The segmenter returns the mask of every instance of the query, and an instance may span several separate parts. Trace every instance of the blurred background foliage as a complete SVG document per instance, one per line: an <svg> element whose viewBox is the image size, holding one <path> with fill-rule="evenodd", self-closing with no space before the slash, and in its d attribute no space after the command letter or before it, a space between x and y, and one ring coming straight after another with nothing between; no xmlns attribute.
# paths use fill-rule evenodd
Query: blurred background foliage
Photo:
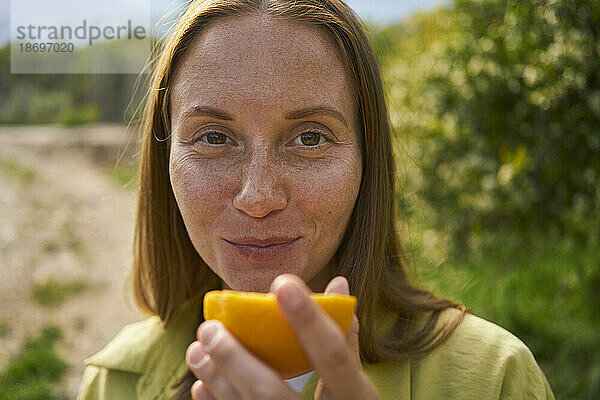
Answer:
<svg viewBox="0 0 600 400"><path fill-rule="evenodd" d="M387 27L368 25L370 36L382 65L398 163L398 220L417 281L441 295L456 299L472 308L477 315L497 323L521 338L532 350L559 399L600 399L600 162L600 2L577 0L456 0L450 6L417 15ZM146 89L135 90L137 75L9 75L9 46L0 50L0 124L58 123L68 125L100 121L128 122Z"/></svg>
<svg viewBox="0 0 600 400"><path fill-rule="evenodd" d="M373 41L381 56L399 164L398 204L407 249L419 281L438 293L460 300L481 316L507 328L531 347L559 399L595 399L600 397L600 2L569 0L456 0L452 7L424 13L373 34Z"/></svg>
<svg viewBox="0 0 600 400"><path fill-rule="evenodd" d="M391 93L399 106L395 111L395 121L400 136L419 136L419 144L415 154L426 179L421 181L421 192L438 211L436 225L451 232L452 247L456 250L484 246L493 240L497 231L556 230L582 245L597 246L600 229L600 137L598 129L600 125L600 3L585 1L468 1L458 0L453 10L415 18L408 28L422 33L410 36L412 43L399 39L390 72ZM494 235L486 235L492 226Z"/></svg>
<svg viewBox="0 0 600 400"><path fill-rule="evenodd" d="M55 348L57 343L62 337L62 329L57 326L45 326L37 338L27 338L20 353L10 361L0 373L0 400L67 400L67 396L57 387L69 366L61 358Z"/></svg>
<svg viewBox="0 0 600 400"><path fill-rule="evenodd" d="M55 123L67 126L95 122L126 122L130 119L141 99L141 91L133 88L140 85L143 79L134 74L10 74L10 48L8 44L0 49L0 94L0 124L42 124ZM114 45L112 51L118 54L121 47Z"/></svg>

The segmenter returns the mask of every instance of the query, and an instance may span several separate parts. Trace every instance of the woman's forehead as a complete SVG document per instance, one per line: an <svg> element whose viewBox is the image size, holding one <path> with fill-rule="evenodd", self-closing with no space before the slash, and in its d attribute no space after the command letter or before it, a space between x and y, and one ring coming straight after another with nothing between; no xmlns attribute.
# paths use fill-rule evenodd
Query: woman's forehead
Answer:
<svg viewBox="0 0 600 400"><path fill-rule="evenodd" d="M307 24L274 19L269 17L252 15L218 20L209 26L190 46L177 70L171 100L175 118L191 105L210 103L228 103L274 105L286 106L319 104L338 109L349 119L353 111L350 87L344 68L333 40L324 31Z"/></svg>

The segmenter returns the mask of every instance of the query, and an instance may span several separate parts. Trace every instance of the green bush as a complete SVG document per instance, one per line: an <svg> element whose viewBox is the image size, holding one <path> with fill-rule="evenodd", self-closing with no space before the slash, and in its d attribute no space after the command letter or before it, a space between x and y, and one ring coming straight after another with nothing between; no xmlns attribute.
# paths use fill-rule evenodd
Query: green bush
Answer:
<svg viewBox="0 0 600 400"><path fill-rule="evenodd" d="M489 239L485 233L499 229L523 231L555 228L584 244L597 245L600 241L600 48L600 2L566 0L493 0L487 1L457 0L454 7L416 18L405 29L414 36L400 45L395 61L399 66L392 70L393 87L391 93L396 109L396 129L401 138L412 134L420 141L415 155L424 176L419 188L423 196L437 211L437 226L449 233L454 249L464 251Z"/></svg>
<svg viewBox="0 0 600 400"><path fill-rule="evenodd" d="M59 327L53 326L46 326L38 338L27 341L19 355L9 361L8 365L0 372L0 400L65 400L67 396L58 393L56 387L69 366L55 352L53 344L63 336Z"/></svg>
<svg viewBox="0 0 600 400"><path fill-rule="evenodd" d="M58 117L58 121L64 125L70 126L82 124L87 123L96 122L99 118L99 108L98 104L94 103L90 103L80 107L73 107L65 108Z"/></svg>
<svg viewBox="0 0 600 400"><path fill-rule="evenodd" d="M57 123L67 125L72 125L100 121L124 122L129 120L144 93L144 88L134 90L137 79L144 80L137 74L10 74L10 44L0 47L0 120L0 124L40 124ZM123 49L115 43L107 46L106 51L110 59L119 60L123 59Z"/></svg>

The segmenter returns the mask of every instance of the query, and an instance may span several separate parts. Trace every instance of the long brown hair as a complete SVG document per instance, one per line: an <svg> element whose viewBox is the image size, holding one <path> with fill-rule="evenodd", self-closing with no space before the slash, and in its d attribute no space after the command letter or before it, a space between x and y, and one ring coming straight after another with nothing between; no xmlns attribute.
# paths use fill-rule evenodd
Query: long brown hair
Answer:
<svg viewBox="0 0 600 400"><path fill-rule="evenodd" d="M220 287L221 281L202 260L190 241L172 191L169 178L170 116L170 96L175 71L187 49L209 24L219 18L237 16L250 13L262 13L279 18L307 23L324 30L336 43L354 91L362 138L363 172L361 186L349 224L336 255L337 264L333 273L348 278L351 293L358 298L356 313L360 322L360 356L367 362L414 357L425 354L443 342L461 322L466 309L453 301L438 298L428 291L418 289L409 283L406 262L395 224L395 190L396 174L388 115L380 69L364 28L358 16L340 0L203 0L191 2L166 41L154 48L152 62L156 60L142 120L143 147L141 157L137 222L135 230L134 259L132 275L135 298L140 308L160 317L166 329L176 317L183 303L195 294ZM394 313L396 319L390 334L380 337L375 335L375 314L382 310ZM452 306L461 310L456 319L436 331L435 326L441 312ZM193 375L189 372L178 384L178 390L173 399L189 398ZM415 330L416 320L425 315L425 325Z"/></svg>

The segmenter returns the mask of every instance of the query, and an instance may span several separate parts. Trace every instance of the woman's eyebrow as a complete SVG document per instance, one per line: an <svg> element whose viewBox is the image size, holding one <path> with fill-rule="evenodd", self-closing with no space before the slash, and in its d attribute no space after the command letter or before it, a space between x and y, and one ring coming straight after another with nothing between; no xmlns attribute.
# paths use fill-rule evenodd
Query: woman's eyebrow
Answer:
<svg viewBox="0 0 600 400"><path fill-rule="evenodd" d="M316 114L327 114L339 120L347 127L348 125L346 120L340 112L328 106L316 106L295 110L290 112L285 115L286 119L291 120L304 118ZM182 121L194 115L204 115L218 119L232 121L235 119L226 112L213 107L204 105L204 106L197 105L185 111L182 115Z"/></svg>
<svg viewBox="0 0 600 400"><path fill-rule="evenodd" d="M325 106L314 106L316 107L311 107L300 109L293 111L289 112L285 117L287 119L299 119L304 118L311 115L318 114L327 114L339 120L347 127L348 125L346 120L342 114L338 111L332 108Z"/></svg>
<svg viewBox="0 0 600 400"><path fill-rule="evenodd" d="M182 115L181 120L185 120L190 117L196 115L206 115L217 119L226 120L234 120L230 115L225 112L209 106L202 106L196 105L185 111Z"/></svg>

